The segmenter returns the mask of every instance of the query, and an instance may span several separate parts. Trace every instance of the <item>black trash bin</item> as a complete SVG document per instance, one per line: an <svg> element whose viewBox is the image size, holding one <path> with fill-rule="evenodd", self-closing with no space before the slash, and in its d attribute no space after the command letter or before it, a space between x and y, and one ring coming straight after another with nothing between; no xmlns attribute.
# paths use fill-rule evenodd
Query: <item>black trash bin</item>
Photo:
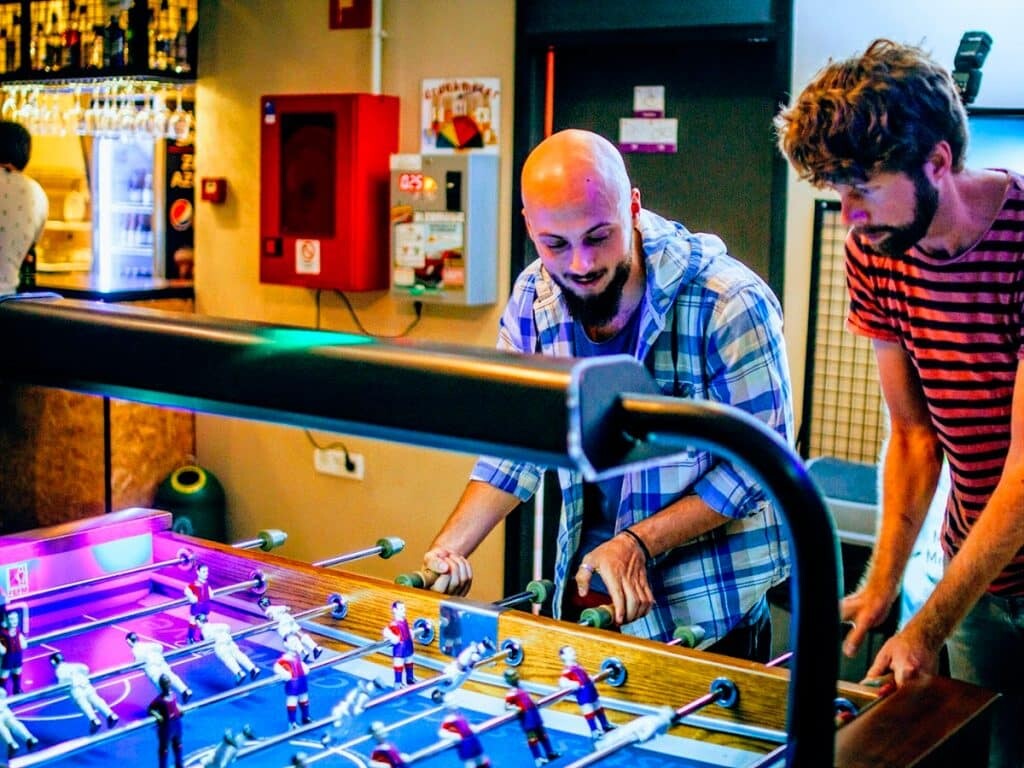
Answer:
<svg viewBox="0 0 1024 768"><path fill-rule="evenodd" d="M226 502L224 490L218 479L208 470L193 464L176 468L158 487L155 499L155 507L172 512L173 518L173 531L215 541L226 542Z"/></svg>

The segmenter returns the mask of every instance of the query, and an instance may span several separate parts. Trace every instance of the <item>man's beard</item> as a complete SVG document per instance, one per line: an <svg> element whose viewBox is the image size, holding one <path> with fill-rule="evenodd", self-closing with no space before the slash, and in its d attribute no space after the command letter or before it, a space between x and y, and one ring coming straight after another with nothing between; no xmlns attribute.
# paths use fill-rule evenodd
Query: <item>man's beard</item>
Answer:
<svg viewBox="0 0 1024 768"><path fill-rule="evenodd" d="M915 189L915 203L913 220L908 224L898 227L867 227L860 231L867 233L885 232L889 235L871 248L891 256L898 257L903 255L925 237L938 209L938 190L928 181L923 172L918 172L913 177Z"/></svg>
<svg viewBox="0 0 1024 768"><path fill-rule="evenodd" d="M552 276L561 289L571 317L585 327L603 327L613 320L618 314L624 287L630 275L630 260L626 259L616 265L612 278L606 288L600 293L581 297L573 292L571 288L556 277Z"/></svg>

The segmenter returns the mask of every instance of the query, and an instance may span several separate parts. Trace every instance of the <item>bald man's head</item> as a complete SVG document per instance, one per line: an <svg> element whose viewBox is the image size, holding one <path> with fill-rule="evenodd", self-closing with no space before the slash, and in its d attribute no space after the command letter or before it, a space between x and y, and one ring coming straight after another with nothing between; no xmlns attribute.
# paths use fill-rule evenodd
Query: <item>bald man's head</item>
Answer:
<svg viewBox="0 0 1024 768"><path fill-rule="evenodd" d="M597 335L614 332L642 299L644 269L638 243L634 243L634 220L640 209L639 191L631 188L622 157L614 145L596 133L580 130L565 130L551 136L538 145L527 159L522 172L523 213L529 235L546 270L561 288L571 316Z"/></svg>
<svg viewBox="0 0 1024 768"><path fill-rule="evenodd" d="M603 208L610 205L614 209L622 208L628 214L631 186L622 157L615 146L605 138L593 132L575 129L569 129L554 134L543 141L528 156L522 171L521 184L524 213L529 217L531 210L538 207L548 209L566 206L592 205Z"/></svg>

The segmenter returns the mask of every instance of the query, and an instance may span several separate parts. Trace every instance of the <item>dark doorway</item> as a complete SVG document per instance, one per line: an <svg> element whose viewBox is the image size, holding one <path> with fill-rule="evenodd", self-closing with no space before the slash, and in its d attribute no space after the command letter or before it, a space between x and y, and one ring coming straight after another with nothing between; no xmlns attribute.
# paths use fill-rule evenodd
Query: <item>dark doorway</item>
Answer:
<svg viewBox="0 0 1024 768"><path fill-rule="evenodd" d="M512 281L535 256L519 214L518 173L527 154L544 136L545 75L549 56L554 60L553 130L574 127L592 129L617 143L620 118L632 116L634 86L665 85L665 116L679 120L678 151L673 154L626 154L626 163L634 183L640 188L644 206L693 230L720 234L732 254L759 273L781 299L784 282L784 251L786 166L774 145L771 122L779 104L789 100L792 3L788 0L739 0L725 4L717 0L518 0L513 166ZM506 530L505 593L520 591L532 573L533 511L510 518ZM551 576L560 500L555 475L549 474L544 503L541 573Z"/></svg>
<svg viewBox="0 0 1024 768"><path fill-rule="evenodd" d="M732 254L769 280L773 270L770 262L771 178L775 150L772 142L771 121L777 103L773 97L771 46L761 43L736 43L725 46L716 41L689 41L685 44L636 45L612 47L595 56L591 50L572 48L556 53L554 129L587 128L617 142L620 118L632 116L634 86L641 85L664 85L666 117L678 119L678 151L674 153L633 153L624 155L632 181L640 189L644 206L693 230L720 234Z"/></svg>

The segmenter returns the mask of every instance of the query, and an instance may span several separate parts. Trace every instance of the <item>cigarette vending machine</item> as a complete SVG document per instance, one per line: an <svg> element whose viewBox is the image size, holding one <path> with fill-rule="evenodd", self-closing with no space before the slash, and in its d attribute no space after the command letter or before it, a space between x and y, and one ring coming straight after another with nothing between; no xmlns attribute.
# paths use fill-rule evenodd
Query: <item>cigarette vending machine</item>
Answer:
<svg viewBox="0 0 1024 768"><path fill-rule="evenodd" d="M496 301L498 231L498 156L493 154L470 153L445 155L393 155L391 161L391 295L429 302L468 305L492 304Z"/></svg>

